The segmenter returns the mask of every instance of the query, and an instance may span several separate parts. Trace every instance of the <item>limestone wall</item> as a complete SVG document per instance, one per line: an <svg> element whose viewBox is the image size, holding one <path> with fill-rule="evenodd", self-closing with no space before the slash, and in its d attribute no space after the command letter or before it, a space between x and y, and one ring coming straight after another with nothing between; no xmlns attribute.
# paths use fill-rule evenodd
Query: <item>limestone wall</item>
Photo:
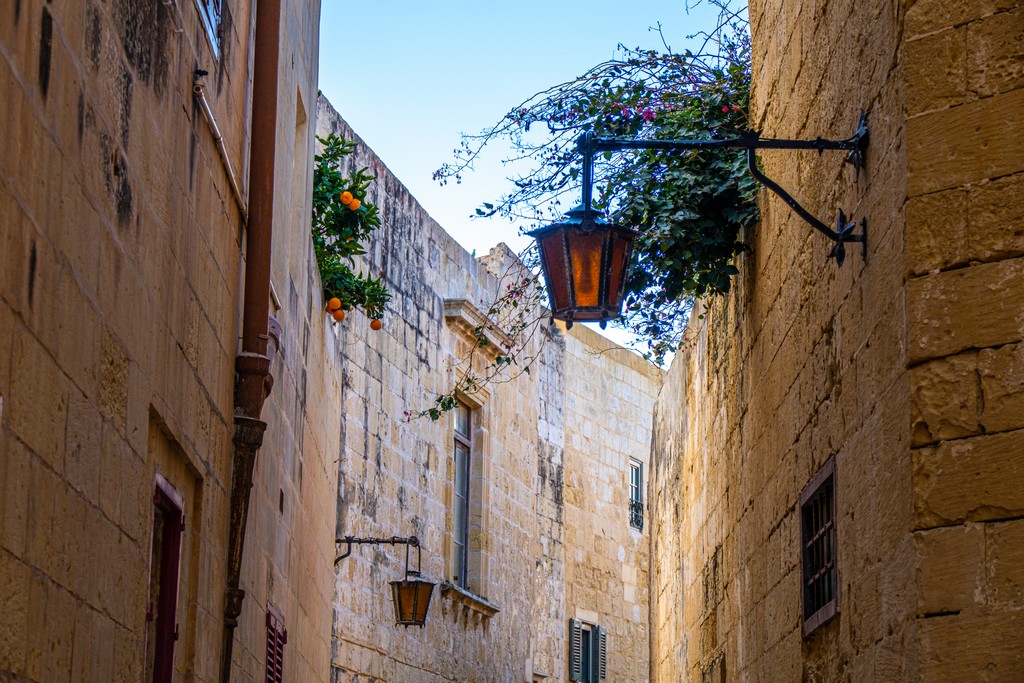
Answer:
<svg viewBox="0 0 1024 683"><path fill-rule="evenodd" d="M261 414L268 424L256 464L240 584L247 594L235 639L235 680L264 681L268 609L277 610L288 633L283 665L286 682L324 681L329 677L332 576L338 441L341 421L337 408L342 393L336 364L337 340L325 330L322 312L321 287L309 236L318 66L319 4L282 1L274 226L271 277L273 290L270 310L281 325L280 347L271 365L274 385Z"/></svg>
<svg viewBox="0 0 1024 683"><path fill-rule="evenodd" d="M565 366L564 535L567 615L607 629L607 680L640 682L649 680L648 580L650 543L649 518L645 510L642 529L631 526L629 512L630 459L641 463L646 481L650 469L651 419L654 403L661 388L663 372L633 353L620 349L590 329L576 325L567 337Z"/></svg>
<svg viewBox="0 0 1024 683"><path fill-rule="evenodd" d="M342 387L337 514L337 535L388 537L416 535L423 542L423 575L439 583L452 575L450 484L454 469L451 415L435 423L424 418L408 424L403 413L426 407L455 380L456 354L464 351L459 334L444 323L444 299L466 300L477 305L497 287L485 268L447 236L363 144L353 162L379 176L367 198L380 208L384 223L360 267L384 279L392 294L380 332L371 331L365 316L355 311L329 332L338 336L338 373ZM526 401L525 383L502 386L475 411L474 459L487 465L488 519L478 521L474 542L487 556L494 571L485 573L473 592L496 603L502 611L490 619L435 591L425 629L395 627L389 581L402 578L405 554L401 547L359 547L338 566L335 582L332 681L467 680L472 675L520 679L528 662L528 637L494 625L530 613L527 591L508 592L505 577L528 574L528 541L533 535L533 479L523 473L535 468L536 430L503 430L517 415L526 425L537 408ZM317 111L317 130L338 132L349 140L358 139L322 98Z"/></svg>
<svg viewBox="0 0 1024 683"><path fill-rule="evenodd" d="M335 584L332 681L500 681L565 680L568 619L588 609L612 629L610 652L617 680L646 680L646 536L629 534L625 502L629 453L647 458L651 409L661 375L621 348L595 357L589 353L612 345L587 329L542 328L530 341L525 356L539 355L530 372L463 398L473 409L473 497L471 501L471 574L468 594L452 587L453 428L450 414L437 421L405 419L405 411L418 412L451 386L468 350L467 337L445 315L453 306L485 308L495 295L503 268L514 257L501 245L479 259L464 251L424 211L374 154L362 145L353 162L378 176L369 198L382 210L383 224L360 267L384 278L393 295L378 333L360 313L353 313L334 329L338 342L343 414L339 467L338 534L360 536L416 535L423 541L423 575L438 582L424 629L395 627L388 582L401 577L405 558L402 549L361 547L339 565ZM325 100L320 100L317 128L358 139ZM610 390L611 381L621 382L628 393L617 399ZM594 425L594 418L609 415L604 426Z"/></svg>
<svg viewBox="0 0 1024 683"><path fill-rule="evenodd" d="M1011 0L950 5L919 1L906 11L902 56L906 83L908 303L908 355L911 407L910 440L914 476L913 523L917 579L915 609L919 625L921 677L930 680L1012 680L1024 676L1019 636L1024 628L1024 521L1024 492L1018 484L1024 474L1024 238L1024 100L1024 6Z"/></svg>
<svg viewBox="0 0 1024 683"><path fill-rule="evenodd" d="M907 298L904 211L907 190L901 38L902 6L884 0L865 2L751 3L754 90L753 125L770 137L845 137L853 133L860 110L870 110L871 139L866 172L858 180L840 153L764 152L765 173L788 189L813 213L831 224L838 206L858 220L866 216L870 235L866 261L852 248L842 269L826 258L831 245L773 195L761 193L762 220L745 236L753 251L741 259L731 295L707 303L706 318L692 321L690 349L675 359L655 419L655 521L652 580L653 680L678 680L680 669L688 680L908 680L919 671L914 648L914 545L910 535L912 470L909 454L910 403L907 366ZM836 523L838 546L839 614L804 641L802 634L800 493L818 470L834 456L836 469Z"/></svg>
<svg viewBox="0 0 1024 683"><path fill-rule="evenodd" d="M220 52L215 56L193 1L146 0L60 3L20 0L0 8L0 94L4 125L0 143L0 595L0 677L21 680L139 681L145 662L155 476L163 475L184 497L185 522L177 615L176 669L180 677L209 682L218 676L224 602L235 353L237 348L243 222L214 142L192 94L194 69L205 69L208 96L243 191L247 175L251 2L224 0ZM306 407L338 388L320 371L326 337L308 333L312 296L308 247L302 246L289 261L275 260L274 281L283 301L284 347L273 369L279 383L266 411L270 425L258 466L242 580L248 595L236 635L236 681L262 678L268 601L280 610L291 636L285 654L285 681L325 679L328 667L329 599L337 425L308 420ZM279 142L281 178L311 164L311 127L296 126L296 111L309 116L315 94L318 3L285 2ZM308 213L308 175L295 185L278 186L278 256L306 230L293 218ZM316 358L313 377L304 364Z"/></svg>
<svg viewBox="0 0 1024 683"><path fill-rule="evenodd" d="M681 668L691 680L823 680L1016 679L1024 669L1019 649L1021 577L1015 568L1021 550L1019 486L1022 384L1019 270L1022 246L1020 116L1020 46L1022 27L1019 3L861 2L763 3L752 3L755 126L777 137L845 136L851 132L859 110L870 110L871 139L867 168L860 181L834 157L765 152L765 168L817 215L827 219L837 205L870 226L867 262L852 252L841 270L825 260L828 244L768 193L761 198L763 219L747 237L753 251L742 259L732 295L709 303L706 318L691 325L691 348L676 359L656 410L652 597L652 679L677 680ZM830 457L835 457L840 614L805 639L801 635L800 491Z"/></svg>

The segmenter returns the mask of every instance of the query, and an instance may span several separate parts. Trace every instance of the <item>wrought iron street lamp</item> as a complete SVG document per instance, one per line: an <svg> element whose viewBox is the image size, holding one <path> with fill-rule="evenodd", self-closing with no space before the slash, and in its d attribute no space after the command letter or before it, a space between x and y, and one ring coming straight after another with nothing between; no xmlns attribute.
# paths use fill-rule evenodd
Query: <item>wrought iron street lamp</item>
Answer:
<svg viewBox="0 0 1024 683"><path fill-rule="evenodd" d="M854 166L858 176L864 166L869 136L866 114L862 114L855 133L848 138L839 140L824 139L802 140L761 138L759 133L753 132L735 138L704 140L639 140L595 136L589 132L582 134L577 143L583 157L582 180L582 205L569 212L565 220L528 233L537 240L553 318L564 320L569 328L576 321L598 321L603 328L608 320L619 317L635 233L628 228L617 226L601 219L592 208L593 176L593 158L596 153L635 149L650 149L670 152L698 149L744 149L747 153L748 169L753 177L779 196L803 219L833 242L829 256L841 267L845 259L847 243L861 243L863 259L867 254L867 224L864 218L859 224L849 221L841 209L834 228L817 219L778 184L763 174L757 167L756 149L816 150L821 153L827 150L847 150L846 161Z"/></svg>
<svg viewBox="0 0 1024 683"><path fill-rule="evenodd" d="M569 212L565 220L529 233L538 243L545 280L547 284L553 317L564 320L570 328L574 321L598 321L603 329L608 320L618 316L621 308L625 284L625 278L635 236L633 231L608 222L588 210L585 203Z"/></svg>
<svg viewBox="0 0 1024 683"><path fill-rule="evenodd" d="M347 544L346 551L335 559L335 565L351 554L353 544L391 545L404 544L406 548L404 578L390 582L395 611L396 625L408 626L413 625L423 627L435 584L421 578L421 546L418 538L414 536L406 538L394 536L387 538L361 538L346 535L335 542ZM417 548L417 570L409 570L410 546Z"/></svg>

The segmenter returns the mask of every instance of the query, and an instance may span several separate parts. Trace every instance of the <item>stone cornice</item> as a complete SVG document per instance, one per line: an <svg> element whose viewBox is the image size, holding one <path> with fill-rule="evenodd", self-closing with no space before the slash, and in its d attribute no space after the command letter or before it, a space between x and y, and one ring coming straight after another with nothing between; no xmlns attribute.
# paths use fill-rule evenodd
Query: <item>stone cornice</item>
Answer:
<svg viewBox="0 0 1024 683"><path fill-rule="evenodd" d="M491 358L500 355L507 355L513 345L513 339L494 325L480 310L469 301L464 299L445 299L444 304L444 315L447 324L464 338L472 344L477 344L476 328L482 328L483 337L489 342L480 349Z"/></svg>

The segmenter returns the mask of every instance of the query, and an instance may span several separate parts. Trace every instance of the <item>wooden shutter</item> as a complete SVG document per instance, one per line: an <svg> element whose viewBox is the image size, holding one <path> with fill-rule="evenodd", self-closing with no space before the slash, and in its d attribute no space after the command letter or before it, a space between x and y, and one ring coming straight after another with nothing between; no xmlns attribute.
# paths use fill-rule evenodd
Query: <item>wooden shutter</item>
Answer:
<svg viewBox="0 0 1024 683"><path fill-rule="evenodd" d="M158 592L149 610L155 610L155 649L153 663L153 682L158 683L169 683L173 680L174 648L178 635L176 613L178 597L181 545L181 539L184 529L183 498L159 472L156 476L154 496L154 540L153 557L154 565L151 570L155 575Z"/></svg>
<svg viewBox="0 0 1024 683"><path fill-rule="evenodd" d="M283 619L271 607L267 613L266 621L267 625L266 677L266 683L283 683L283 660L284 646L287 641L287 633L283 623Z"/></svg>
<svg viewBox="0 0 1024 683"><path fill-rule="evenodd" d="M583 681L582 660L582 622L575 619L569 619L569 681Z"/></svg>
<svg viewBox="0 0 1024 683"><path fill-rule="evenodd" d="M596 651L596 655L593 659L594 673L592 677L595 680L602 680L606 679L607 665L607 630L599 626L594 626L594 635Z"/></svg>

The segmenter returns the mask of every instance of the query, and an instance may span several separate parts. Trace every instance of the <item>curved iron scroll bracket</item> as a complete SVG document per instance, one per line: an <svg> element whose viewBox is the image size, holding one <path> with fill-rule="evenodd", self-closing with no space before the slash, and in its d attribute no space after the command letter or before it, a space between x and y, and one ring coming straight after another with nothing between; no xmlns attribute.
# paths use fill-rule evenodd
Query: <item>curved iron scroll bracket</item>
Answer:
<svg viewBox="0 0 1024 683"><path fill-rule="evenodd" d="M804 220L835 243L827 257L836 259L837 266L842 266L846 257L846 243L861 243L862 258L867 259L867 218L860 220L860 233L855 232L858 224L849 220L840 208L834 230L804 208L782 187L762 173L757 166L756 149L818 150L819 154L827 150L843 150L848 152L845 161L855 167L857 180L865 165L869 134L866 112L861 114L855 134L837 141L818 137L812 140L799 140L762 138L756 131L737 138L713 140L630 140L615 138L597 137L588 132L581 134L577 144L583 156L583 205L588 215L591 211L593 174L592 169L594 153L634 149L651 149L671 152L692 149L745 149L747 153L748 167L752 176L781 198Z"/></svg>
<svg viewBox="0 0 1024 683"><path fill-rule="evenodd" d="M781 198L802 218L813 227L824 234L835 243L827 257L836 259L837 266L841 267L845 259L845 243L850 242L859 242L862 246L862 257L866 261L867 253L867 223L866 218L861 218L861 233L853 233L857 226L856 222L847 222L847 217L842 209L838 210L836 226L835 231L818 219L804 208L782 187L762 173L757 166L755 147L747 147L748 168L752 176Z"/></svg>
<svg viewBox="0 0 1024 683"><path fill-rule="evenodd" d="M353 545L367 544L374 545L406 545L405 571L406 575L420 576L422 550L419 539L415 536L407 537L394 536L387 538L363 538L351 536L347 536L336 539L336 544L346 544L346 551L335 558L335 567L344 559L351 555ZM417 551L417 570L409 571L409 547L415 547Z"/></svg>

